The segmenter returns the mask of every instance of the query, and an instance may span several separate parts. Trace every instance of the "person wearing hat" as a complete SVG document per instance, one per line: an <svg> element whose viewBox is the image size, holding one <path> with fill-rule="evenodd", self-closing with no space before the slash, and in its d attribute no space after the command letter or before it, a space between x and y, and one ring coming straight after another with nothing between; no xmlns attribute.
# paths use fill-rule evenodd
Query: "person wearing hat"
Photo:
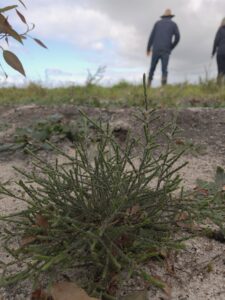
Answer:
<svg viewBox="0 0 225 300"><path fill-rule="evenodd" d="M217 61L218 73L217 80L218 84L221 84L225 77L225 19L224 17L219 28L216 34L214 41L212 53L212 58L216 53L217 55Z"/></svg>
<svg viewBox="0 0 225 300"><path fill-rule="evenodd" d="M161 60L162 70L162 78L161 82L163 86L167 83L168 67L169 59L171 52L175 47L178 43L180 39L180 35L178 27L176 23L172 19L174 16L170 9L166 9L164 13L161 17L161 20L157 21L154 26L150 35L147 46L147 53L148 57L152 52L152 57L151 64L149 72L148 81L148 86L150 87L152 82L154 73L159 60Z"/></svg>

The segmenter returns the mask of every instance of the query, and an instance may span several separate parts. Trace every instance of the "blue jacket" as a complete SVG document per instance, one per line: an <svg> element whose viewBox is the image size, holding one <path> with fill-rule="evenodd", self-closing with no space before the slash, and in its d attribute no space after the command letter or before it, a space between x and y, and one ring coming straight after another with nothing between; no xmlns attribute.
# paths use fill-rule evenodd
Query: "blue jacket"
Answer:
<svg viewBox="0 0 225 300"><path fill-rule="evenodd" d="M172 21L171 17L162 17L162 19L156 22L150 35L147 47L147 51L150 51L152 47L153 48L153 52L165 52L170 53L175 47L178 43L180 39L180 35L178 27L176 23Z"/></svg>
<svg viewBox="0 0 225 300"><path fill-rule="evenodd" d="M214 55L217 51L217 55L224 55L225 57L225 26L223 26L219 28L217 32L215 37L213 46L212 55Z"/></svg>

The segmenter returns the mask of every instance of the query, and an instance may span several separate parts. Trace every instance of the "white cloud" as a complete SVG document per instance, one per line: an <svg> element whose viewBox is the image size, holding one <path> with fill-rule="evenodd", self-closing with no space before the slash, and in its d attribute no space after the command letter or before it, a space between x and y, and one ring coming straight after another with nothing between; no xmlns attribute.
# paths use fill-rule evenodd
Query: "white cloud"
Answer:
<svg viewBox="0 0 225 300"><path fill-rule="evenodd" d="M151 0L81 0L40 0L29 3L27 13L30 20L36 24L35 34L42 39L51 39L63 43L69 43L86 51L100 52L104 54L95 63L101 65L107 61L107 66L110 68L122 67L131 70L135 67L139 67L140 70L147 71L149 66L149 60L145 55L147 40L152 27L154 23L160 16L166 8L170 7L176 15L175 20L179 26L181 34L181 40L174 52L170 64L170 72L173 76L174 80L177 78L193 77L204 73L204 67L209 65L212 45L215 33L225 12L225 1L223 0ZM215 61L211 68L215 71Z"/></svg>
<svg viewBox="0 0 225 300"><path fill-rule="evenodd" d="M38 7L35 6L30 10L29 17L34 23L38 24L35 30L36 33L44 38L48 38L56 40L66 41L81 47L87 48L91 45L97 45L98 49L100 44L103 45L103 39L113 39L121 44L121 40L125 34L131 37L134 29L114 21L107 15L97 10L80 6L72 2L68 5L70 1L58 1L58 5L53 5L50 0L47 5ZM40 15L42 17L40 23Z"/></svg>
<svg viewBox="0 0 225 300"><path fill-rule="evenodd" d="M99 51L104 50L104 43L99 41L100 42L96 42L92 44L92 49L95 50Z"/></svg>

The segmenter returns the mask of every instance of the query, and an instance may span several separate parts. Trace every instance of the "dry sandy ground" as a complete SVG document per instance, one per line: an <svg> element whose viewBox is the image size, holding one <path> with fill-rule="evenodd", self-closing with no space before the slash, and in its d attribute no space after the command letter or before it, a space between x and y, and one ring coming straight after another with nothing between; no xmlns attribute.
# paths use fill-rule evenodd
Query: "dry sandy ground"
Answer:
<svg viewBox="0 0 225 300"><path fill-rule="evenodd" d="M156 300L225 300L225 244L216 241L201 237L190 240L186 243L186 249L181 251L174 259L173 264L173 271L161 267L151 263L148 264L144 267L153 274L161 277L168 284L167 294L153 289L149 290L147 299ZM179 112L169 111L160 111L161 116L166 119L173 114L177 113L177 122L179 126L183 128L183 137L190 139L196 143L200 143L206 147L205 154L196 156L190 155L183 157L182 160L186 160L190 163L180 171L184 180L183 185L189 188L193 188L197 178L205 180L209 180L213 178L217 166L225 167L225 110L184 110ZM29 124L32 120L37 119L41 116L55 113L56 111L64 114L64 118L73 118L78 115L75 107L71 113L71 108L65 107L60 109L56 107L47 109L43 107L29 106L30 107L8 108L0 109L0 120L3 122L11 122L11 130L20 124ZM25 155L17 155L9 156L0 156L0 182L19 179L18 173L11 167L15 166L26 169L30 167L30 159L25 159ZM16 286L6 290L0 289L0 300L20 300L29 299L30 288L29 283L22 285ZM130 126L135 128L129 111L123 110L109 112L97 110L94 113L90 110L90 115L102 114L104 118L113 121L122 120L130 124ZM0 200L0 214L5 214L21 210L24 204L17 201L4 198ZM10 133L1 133L0 138L5 139L9 139ZM0 260L8 260L5 255L0 249ZM138 286L138 281L130 285L131 290L134 288L134 284Z"/></svg>

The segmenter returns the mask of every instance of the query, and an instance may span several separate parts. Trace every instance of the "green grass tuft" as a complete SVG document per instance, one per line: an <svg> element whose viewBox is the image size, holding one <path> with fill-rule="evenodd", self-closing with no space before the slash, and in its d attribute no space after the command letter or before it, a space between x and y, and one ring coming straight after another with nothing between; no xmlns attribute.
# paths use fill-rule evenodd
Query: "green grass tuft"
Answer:
<svg viewBox="0 0 225 300"><path fill-rule="evenodd" d="M93 83L85 86L72 85L68 87L46 88L32 82L27 88L19 88L13 87L0 89L0 105L9 105L28 104L32 103L50 105L69 104L90 106L99 107L122 107L143 106L143 89L142 85L134 85L130 84L125 81L121 81L121 82L111 87L104 87ZM190 107L225 107L225 86L218 86L215 81L204 81L197 84L183 84L169 85L165 87L153 88L149 89L149 94L150 106L153 108L160 108L177 107L181 108Z"/></svg>

